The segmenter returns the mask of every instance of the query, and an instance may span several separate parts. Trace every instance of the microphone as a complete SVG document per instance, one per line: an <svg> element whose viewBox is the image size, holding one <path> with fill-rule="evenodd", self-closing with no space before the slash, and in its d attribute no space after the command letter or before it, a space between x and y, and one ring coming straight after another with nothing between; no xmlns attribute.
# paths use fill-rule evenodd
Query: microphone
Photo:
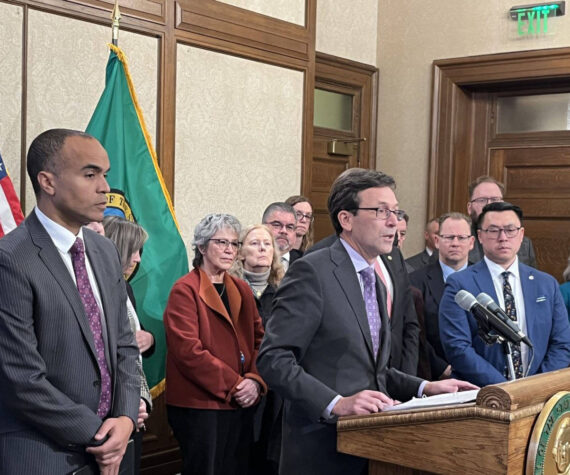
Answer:
<svg viewBox="0 0 570 475"><path fill-rule="evenodd" d="M516 331L514 330L493 313L478 302L476 298L472 294L465 290L461 290L456 293L455 299L456 303L463 309L471 313L482 323L496 331L503 338L513 343L518 344L526 337L520 330Z"/></svg>
<svg viewBox="0 0 570 475"><path fill-rule="evenodd" d="M514 332L518 335L523 342L532 348L533 346L528 337L521 331L519 327L496 303L491 296L483 292L476 297L479 304L481 305L501 320Z"/></svg>

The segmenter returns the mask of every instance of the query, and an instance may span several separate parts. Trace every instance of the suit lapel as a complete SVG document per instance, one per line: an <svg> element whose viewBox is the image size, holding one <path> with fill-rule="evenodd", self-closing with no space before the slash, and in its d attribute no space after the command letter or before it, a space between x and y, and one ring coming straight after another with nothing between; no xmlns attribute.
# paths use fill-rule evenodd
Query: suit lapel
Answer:
<svg viewBox="0 0 570 475"><path fill-rule="evenodd" d="M373 349L368 320L362 292L354 266L340 240L339 240L330 247L331 259L335 263L336 267L333 272L343 291L353 311L361 331L363 335L370 354L373 355Z"/></svg>
<svg viewBox="0 0 570 475"><path fill-rule="evenodd" d="M484 292L491 296L497 303L497 296L491 275L486 264L484 260L482 260L473 266L473 277L475 285L479 289L479 293ZM476 297L478 295L473 295Z"/></svg>
<svg viewBox="0 0 570 475"><path fill-rule="evenodd" d="M93 355L96 356L96 352L93 338L91 330L85 314L85 310L82 303L76 286L56 247L48 234L37 218L35 212L32 212L26 220L26 224L33 242L39 249L39 256L42 261L62 290L72 309L85 339Z"/></svg>
<svg viewBox="0 0 570 475"><path fill-rule="evenodd" d="M445 285L443 278L443 274L441 269L441 265L437 262L429 265L426 271L427 278L427 284L437 304L441 301Z"/></svg>
<svg viewBox="0 0 570 475"><path fill-rule="evenodd" d="M544 295L539 295L538 285L538 281L534 273L534 268L521 265L519 260L519 273L525 308L526 333L531 342L532 342L535 337L540 334L540 317L540 310L536 302L539 297L544 297Z"/></svg>
<svg viewBox="0 0 570 475"><path fill-rule="evenodd" d="M233 326L233 323L219 295L211 281L202 269L198 269L200 277L200 285L199 294L206 305L225 319Z"/></svg>

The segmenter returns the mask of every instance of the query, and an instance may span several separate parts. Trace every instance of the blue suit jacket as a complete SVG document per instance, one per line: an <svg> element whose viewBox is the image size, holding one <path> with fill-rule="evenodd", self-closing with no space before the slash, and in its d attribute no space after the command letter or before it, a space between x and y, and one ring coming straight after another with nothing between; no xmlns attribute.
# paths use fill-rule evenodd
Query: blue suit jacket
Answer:
<svg viewBox="0 0 570 475"><path fill-rule="evenodd" d="M505 366L505 359L501 344L486 345L477 333L477 323L473 316L459 307L454 300L456 293L463 288L476 296L481 292L485 292L497 301L497 297L490 273L484 259L476 264L460 272L454 273L448 278L440 306L440 335L442 344L455 376L469 381L480 386L504 382L503 370ZM551 276L519 262L521 284L524 297L527 334L534 346L534 358L528 375L564 368L570 366L570 328L567 312L556 280Z"/></svg>

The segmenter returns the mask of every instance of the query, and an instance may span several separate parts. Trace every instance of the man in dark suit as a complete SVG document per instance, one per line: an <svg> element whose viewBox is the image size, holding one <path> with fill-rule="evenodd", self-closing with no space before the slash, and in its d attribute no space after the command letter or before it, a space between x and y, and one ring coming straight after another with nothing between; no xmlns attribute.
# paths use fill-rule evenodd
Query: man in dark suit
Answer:
<svg viewBox="0 0 570 475"><path fill-rule="evenodd" d="M468 264L468 254L474 243L474 238L471 234L471 220L461 213L451 212L443 215L438 219L439 225L439 231L435 243L438 250L438 261L433 263L410 274L410 281L412 285L420 290L422 294L424 320L426 337L435 352L430 354L430 365L433 378L451 377L451 368L441 345L439 334L439 306L447 278L453 273L465 269Z"/></svg>
<svg viewBox="0 0 570 475"><path fill-rule="evenodd" d="M472 315L461 308L455 301L456 292L463 289L476 296L482 292L491 296L528 337L534 346L532 350L525 344L513 345L512 354L516 378L568 367L570 363L570 328L567 312L556 280L551 276L519 262L517 253L524 237L521 208L506 202L498 201L485 206L479 220L478 237L484 252L484 259L462 271L449 275L440 305L440 331L441 343L455 374L481 386L498 383L506 381L506 358L501 344L488 345L479 335L477 322Z"/></svg>
<svg viewBox="0 0 570 475"><path fill-rule="evenodd" d="M126 292L117 251L110 241L81 226L93 221L101 221L109 188L105 179L109 166L107 154L97 140L82 132L56 129L44 132L31 143L27 158L28 173L36 194L37 206L19 227L0 241L0 388L0 471L3 475L22 474L56 474L71 473L88 464L104 473L116 473L137 420L140 396L140 380L136 368L138 352L126 313Z"/></svg>
<svg viewBox="0 0 570 475"><path fill-rule="evenodd" d="M407 271L403 257L398 247L394 246L390 253L378 256L374 265L376 272L387 289L387 312L390 324L391 336L391 352L388 366L408 374L417 375L419 352L419 335L420 331ZM321 240L305 253L305 255L314 251L328 247L335 243L340 238L335 234Z"/></svg>
<svg viewBox="0 0 570 475"><path fill-rule="evenodd" d="M472 222L472 234L476 237L474 246L469 255L469 262L474 263L478 262L482 259L484 254L481 243L477 238L477 222L484 206L490 203L503 201L505 188L503 184L492 177L487 175L479 177L469 184L469 201L467 204L467 210ZM518 252L519 261L525 264L536 268L536 258L532 242L528 237L524 236Z"/></svg>
<svg viewBox="0 0 570 475"><path fill-rule="evenodd" d="M379 254L388 254L392 249L397 220L402 216L393 190L394 180L380 172L355 168L346 171L333 182L328 202L329 212L339 238L331 246L311 253L296 262L287 273L277 292L272 314L268 321L257 364L260 373L268 384L285 399L280 474L357 474L365 472L368 463L365 459L337 453L335 419L339 416L375 413L394 403L393 398L406 401L409 397L474 387L459 381L428 382L387 367L390 354L390 334L386 306L386 290L374 272L374 262Z"/></svg>
<svg viewBox="0 0 570 475"><path fill-rule="evenodd" d="M273 202L265 210L262 216L262 223L266 225L272 232L280 254L281 261L286 271L295 260L302 256L301 252L291 248L296 239L296 230L297 219L295 209L290 205L284 202Z"/></svg>
<svg viewBox="0 0 570 475"><path fill-rule="evenodd" d="M438 222L437 217L429 220L426 224L424 231L425 249L421 252L406 259L406 263L414 270L417 270L437 260L437 255L436 251L435 240L438 230Z"/></svg>

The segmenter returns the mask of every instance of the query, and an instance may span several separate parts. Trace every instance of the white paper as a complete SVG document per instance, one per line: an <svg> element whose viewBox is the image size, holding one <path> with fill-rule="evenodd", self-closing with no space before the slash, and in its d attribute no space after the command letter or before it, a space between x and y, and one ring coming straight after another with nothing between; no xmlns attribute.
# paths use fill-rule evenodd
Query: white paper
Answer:
<svg viewBox="0 0 570 475"><path fill-rule="evenodd" d="M471 402L475 401L479 390L477 389L473 390L451 393L446 393L428 397L414 398L404 403L388 407L383 410L383 412L413 409L429 408L429 407L449 405L454 405Z"/></svg>

